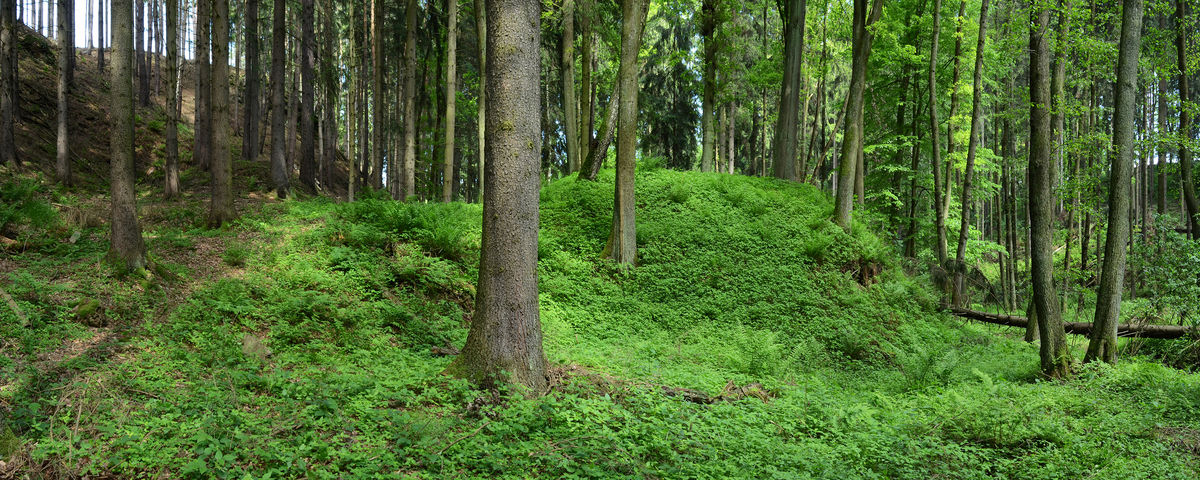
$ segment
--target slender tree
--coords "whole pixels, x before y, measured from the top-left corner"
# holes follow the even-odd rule
[[[1054,280],[1053,249],[1053,233],[1054,201],[1053,184],[1055,165],[1052,156],[1052,127],[1050,119],[1050,55],[1046,34],[1049,27],[1050,8],[1034,3],[1030,12],[1030,66],[1029,70],[1030,100],[1029,181],[1029,204],[1032,268],[1032,301],[1038,320],[1038,333],[1040,337],[1040,359],[1043,373],[1050,377],[1064,377],[1070,375],[1072,360],[1067,346]]]
[[[57,99],[58,104],[56,174],[57,180],[64,185],[71,185],[71,174],[69,124],[70,115],[69,110],[69,96],[72,89],[74,46],[73,40],[74,36],[73,30],[74,18],[71,12],[73,0],[58,0],[58,31],[59,43]]]
[[[17,27],[15,15],[15,2],[4,2],[0,7],[0,165],[19,165],[20,160],[17,154],[14,136],[14,121],[16,105],[17,81],[16,43],[17,39]]]
[[[372,92],[374,96],[372,104],[374,122],[376,127],[372,131],[372,146],[371,173],[369,179],[371,189],[382,189],[382,169],[385,145],[384,138],[384,129],[380,127],[385,123],[383,118],[385,105],[384,76],[384,67],[382,40],[383,36],[382,27],[382,19],[383,13],[380,0],[373,0],[371,6],[371,14],[372,84]],[[447,0],[452,4],[458,0]]]
[[[210,175],[212,196],[208,221],[210,226],[217,227],[235,218],[232,183],[231,131],[230,118],[229,52],[230,31],[229,0],[212,0],[212,30],[213,34],[212,51],[212,115],[215,120],[213,124],[213,154]]]
[[[614,208],[612,229],[606,249],[606,256],[612,258],[616,263],[631,266],[636,262],[636,250],[634,180],[637,140],[638,64],[637,59],[646,16],[646,0],[622,0],[622,43],[618,79],[620,95],[618,107],[617,174],[614,197]]]
[[[486,162],[485,149],[487,90],[485,81],[481,81],[477,103],[478,117],[477,123],[478,135],[478,179],[479,185],[477,201],[483,202],[484,173]],[[478,60],[478,68],[481,78],[486,78],[487,66],[486,44],[487,46],[486,9],[485,0],[475,0],[474,6],[475,10],[476,31],[479,51]]]
[[[942,184],[949,180],[942,178],[941,155],[941,149],[939,136],[940,128],[938,117],[939,105],[937,91],[937,65],[940,36],[940,20],[941,0],[933,0],[933,22],[931,48],[928,75],[930,136],[931,146],[931,156],[934,184],[934,200],[933,205],[935,216],[936,241],[935,248],[939,266],[945,267],[948,254],[946,223],[946,218],[943,214],[942,205],[944,201]]]
[[[447,0],[447,37],[446,60],[445,99],[445,138],[443,150],[444,157],[442,183],[442,202],[450,202],[453,197],[455,150],[456,91],[457,15],[457,0]]]
[[[574,63],[574,40],[575,0],[564,0],[561,12],[562,16],[563,32],[561,50],[562,74],[562,86],[564,110],[564,128],[567,145],[568,167],[568,173],[573,173],[579,170],[581,162],[580,155],[577,104],[575,92]]]
[[[775,178],[797,181],[796,164],[799,96],[804,76],[802,68],[803,60],[806,5],[805,0],[789,0],[782,2],[785,34],[783,82],[781,86],[779,106],[779,116],[776,124],[773,169]]]
[[[193,158],[205,170],[209,169],[211,164],[213,135],[212,102],[211,95],[213,79],[210,54],[211,30],[210,14],[213,0],[197,0],[195,55],[197,66],[197,86],[195,91],[194,138]]]
[[[404,182],[404,187],[401,194],[402,199],[416,194],[415,185],[417,128],[416,115],[417,81],[416,73],[418,65],[416,55],[417,44],[416,28],[417,0],[407,0],[405,13],[406,33],[404,60],[405,67],[404,72],[404,114],[405,136],[404,167],[402,171]]]
[[[165,127],[165,143],[166,148],[164,196],[169,199],[179,196],[179,158],[178,143],[179,97],[177,90],[179,80],[178,76],[179,58],[178,31],[179,25],[179,0],[166,0],[166,64],[167,88],[166,95],[167,121]]]
[[[502,379],[523,386],[529,396],[542,395],[547,387],[546,362],[543,352],[538,302],[537,270],[539,163],[541,136],[539,118],[540,2],[536,0],[493,0],[487,2],[488,31],[487,56],[496,60],[487,71],[486,83],[489,91],[487,140],[482,243],[475,311],[464,349],[449,367],[450,372],[488,387]]]
[[[246,0],[245,5],[245,74],[246,82],[244,94],[245,106],[243,111],[242,156],[244,161],[248,162],[258,159],[260,148],[258,143],[259,139],[259,126],[261,121],[260,80],[259,41],[259,0]]]
[[[313,20],[314,9],[313,0],[301,0],[301,79],[302,85],[300,115],[301,130],[299,134],[301,142],[300,182],[311,191],[316,191],[316,177],[315,140],[316,133],[314,107],[314,100],[316,81],[314,69],[315,57],[315,44]]]
[[[278,198],[287,198],[289,187],[289,173],[285,156],[286,138],[286,124],[289,113],[285,109],[285,89],[286,83],[285,64],[286,60],[285,53],[287,33],[286,24],[286,10],[287,0],[275,0],[273,8],[271,67],[272,108],[271,141],[271,177]]]
[[[1175,12],[1177,33],[1176,38],[1176,55],[1179,71],[1179,89],[1180,101],[1183,106],[1179,110],[1179,137],[1188,141],[1180,142],[1178,150],[1178,158],[1180,167],[1182,188],[1186,219],[1190,237],[1194,239],[1200,239],[1200,207],[1198,203],[1193,179],[1192,150],[1189,145],[1192,134],[1192,119],[1188,105],[1191,100],[1190,95],[1189,72],[1186,44],[1186,30],[1191,27],[1186,14],[1187,5],[1184,0],[1176,0],[1176,8]]]
[[[882,12],[882,0],[874,0],[869,12],[867,0],[854,0],[853,22],[852,71],[846,105],[846,118],[838,177],[837,194],[835,198],[834,222],[849,232],[851,224],[851,214],[856,172],[863,149],[863,94],[866,78],[866,70],[874,34],[868,28],[878,19]]]
[[[988,0],[982,0],[981,3],[975,64],[974,68],[971,131],[968,143],[968,149],[961,196],[961,221],[954,268],[954,288],[952,302],[955,306],[961,306],[964,293],[965,255],[969,232],[972,202],[972,185],[977,147],[982,130],[982,93],[984,86],[982,82],[982,73],[985,53],[987,24]]]
[[[702,0],[701,33],[704,42],[703,57],[703,72],[702,76],[703,88],[701,125],[702,123],[702,153],[701,170],[705,172],[713,172],[715,165],[715,142],[716,80],[717,70],[716,66],[717,46],[716,36],[717,16],[717,0]]]
[[[1117,329],[1126,267],[1127,249],[1131,228],[1129,216],[1131,171],[1136,140],[1134,133],[1134,122],[1136,116],[1138,61],[1140,52],[1143,10],[1143,0],[1124,0],[1116,84],[1114,88],[1116,95],[1116,109],[1114,117],[1113,146],[1115,153],[1110,170],[1108,228],[1096,310],[1085,362],[1100,360],[1109,363],[1115,363],[1117,350]]]
[[[111,246],[110,257],[124,269],[132,271],[144,268],[146,264],[145,248],[137,216],[134,183],[135,172],[133,138],[133,89],[132,85],[133,55],[133,0],[112,0],[113,46],[111,76],[111,163]]]

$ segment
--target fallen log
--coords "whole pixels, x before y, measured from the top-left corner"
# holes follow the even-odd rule
[[[1177,325],[1136,324],[1119,324],[1117,328],[1117,337],[1130,337],[1168,339],[1174,339],[1184,337],[1193,332],[1193,328]],[[958,317],[1001,325],[1024,328],[1028,325],[1027,317],[990,313],[955,307],[951,307],[950,312]],[[1080,335],[1089,335],[1092,328],[1092,323],[1076,322],[1063,323],[1066,333]]]

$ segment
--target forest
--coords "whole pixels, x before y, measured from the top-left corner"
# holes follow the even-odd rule
[[[1200,18],[1190,0],[6,0],[0,3],[0,479],[244,478],[947,478],[1200,478],[1200,206],[1194,174],[1200,79]]]

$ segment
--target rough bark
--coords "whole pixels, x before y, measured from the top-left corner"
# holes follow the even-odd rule
[[[444,130],[445,136],[443,152],[442,202],[450,202],[453,198],[455,151],[456,90],[457,16],[457,0],[447,0],[448,17],[447,24],[447,41],[446,60],[445,102]]]
[[[1131,165],[1136,144],[1134,133],[1134,121],[1136,114],[1138,61],[1141,45],[1143,0],[1124,0],[1122,11],[1122,22],[1116,86],[1116,109],[1114,118],[1113,145],[1116,154],[1112,158],[1109,187],[1108,229],[1095,314],[1089,345],[1084,362],[1098,360],[1115,364],[1117,349],[1117,332],[1127,257],[1127,245],[1130,235],[1130,183],[1132,179]]]
[[[0,165],[19,165],[20,160],[16,151],[14,135],[14,122],[16,103],[16,86],[18,77],[15,46],[17,38],[17,27],[15,15],[15,2],[6,2],[0,8]]]
[[[574,63],[574,28],[575,6],[574,0],[564,0],[562,10],[563,33],[561,54],[562,70],[562,86],[564,110],[564,127],[567,145],[568,167],[568,174],[578,171],[581,163],[579,141],[577,103],[575,92]]]
[[[132,83],[133,57],[132,0],[112,0],[111,5],[112,11],[113,43],[111,77],[111,98],[110,117],[112,122],[110,171],[111,175],[111,244],[110,257],[123,269],[131,271],[146,267],[145,248],[137,216],[134,183],[135,172],[133,138],[133,90]]]
[[[245,7],[245,75],[246,81],[244,93],[245,105],[243,112],[242,157],[246,162],[257,160],[260,151],[258,143],[261,112],[260,88],[259,35],[259,0],[246,0]]]
[[[286,124],[289,113],[285,107],[285,92],[286,82],[285,65],[286,61],[285,52],[287,32],[286,27],[286,10],[287,0],[275,0],[273,6],[271,67],[272,107],[271,142],[271,178],[278,198],[282,199],[287,197],[289,189],[289,176],[285,153],[286,143]]]
[[[167,86],[166,97],[167,118],[165,127],[166,133],[165,137],[166,147],[165,174],[164,196],[168,199],[173,199],[179,195],[179,160],[178,137],[179,109],[180,98],[177,91],[179,79],[179,51],[178,38],[179,16],[179,0],[166,0],[166,66]]]
[[[702,172],[712,172],[715,166],[715,142],[716,76],[716,65],[717,45],[715,36],[716,26],[717,0],[702,0],[701,34],[704,43],[703,52],[703,70],[702,77],[703,89],[701,122],[702,126],[702,147],[701,168]]]
[[[1029,188],[1029,199],[1031,243],[1033,301],[1039,322],[1041,370],[1046,376],[1057,378],[1070,376],[1072,359],[1065,340],[1065,335],[1054,282],[1053,245],[1054,196],[1053,183],[1055,165],[1052,158],[1052,126],[1050,120],[1050,54],[1046,37],[1050,13],[1049,8],[1035,5],[1030,12],[1030,62],[1029,77],[1030,93]]]
[[[945,201],[942,184],[949,180],[942,178],[941,165],[942,161],[939,135],[940,127],[938,117],[939,105],[937,91],[937,63],[940,33],[940,20],[941,0],[933,0],[933,23],[931,47],[928,75],[930,133],[932,166],[934,181],[934,205],[936,237],[935,251],[937,256],[939,266],[945,266],[948,255],[948,244],[946,228],[946,218],[942,213],[942,206]]]
[[[371,44],[372,66],[372,92],[373,96],[372,111],[373,122],[375,126],[372,132],[371,173],[368,181],[372,189],[382,188],[382,170],[385,144],[382,126],[386,124],[384,117],[385,94],[384,87],[384,63],[382,47],[382,14],[381,0],[373,0],[371,6]],[[448,0],[452,5],[457,0]]]
[[[606,115],[600,127],[601,136],[594,138],[588,149],[589,153],[581,166],[579,178],[585,180],[594,181],[605,160],[614,135],[618,117],[618,108],[620,95],[618,89],[614,87],[614,91],[609,100]]]
[[[147,64],[147,48],[145,36],[145,20],[147,12],[146,4],[146,0],[135,0],[136,10],[135,42],[136,54],[136,63],[138,86],[138,105],[142,108],[148,107],[150,99],[149,90],[149,68]]]
[[[866,79],[866,70],[874,34],[867,28],[879,18],[882,8],[882,0],[874,0],[869,12],[867,0],[854,0],[852,60],[852,73],[847,96],[845,131],[841,150],[834,218],[835,223],[849,232],[851,225],[851,215],[856,172],[861,161],[863,145],[863,95]]]
[[[797,177],[796,170],[797,128],[799,100],[801,85],[804,77],[802,69],[803,61],[806,0],[788,0],[782,3],[785,21],[784,54],[784,65],[783,80],[780,91],[779,114],[775,129],[774,144],[773,174],[777,178],[795,181]]]
[[[1197,217],[1199,208],[1193,179],[1192,152],[1186,141],[1180,143],[1178,157],[1180,166],[1183,195],[1185,209],[1186,223],[1190,230],[1189,237],[1195,239],[1200,238],[1200,217]],[[1186,44],[1186,30],[1190,27],[1185,15],[1186,3],[1182,0],[1176,0],[1176,8],[1175,12],[1177,32],[1176,39],[1176,54],[1179,71],[1179,85],[1180,103],[1186,105],[1191,101],[1190,95],[1189,72],[1187,65]],[[1179,137],[1189,141],[1192,137],[1192,120],[1188,108],[1180,108],[1179,115]]]
[[[208,221],[210,226],[217,227],[235,218],[232,183],[231,130],[230,122],[229,39],[230,20],[228,0],[212,0],[213,5],[212,16],[213,41],[212,46],[213,58],[212,101],[213,131],[211,182],[212,196]]]
[[[477,102],[478,116],[477,124],[478,134],[478,196],[477,201],[482,202],[483,197],[484,173],[486,162],[485,148],[486,144],[486,125],[487,91],[485,82],[480,82],[480,89]],[[474,0],[477,41],[479,51],[478,64],[478,70],[484,78],[487,71],[487,62],[486,47],[487,43],[486,8],[484,0]]]
[[[954,272],[954,288],[952,302],[954,306],[961,306],[964,295],[964,270],[966,247],[968,239],[972,204],[972,186],[976,153],[982,128],[982,92],[984,87],[982,81],[982,72],[985,53],[987,22],[988,0],[982,0],[981,4],[976,55],[974,70],[971,128],[961,196],[961,220]]]
[[[64,185],[71,185],[71,176],[69,122],[70,117],[68,100],[72,86],[72,75],[74,50],[73,41],[74,36],[73,29],[72,0],[58,0],[58,36],[60,40],[58,44],[58,66],[59,70],[57,90],[58,115],[57,120],[57,151],[55,168],[57,181]]]
[[[539,152],[541,143],[539,86],[540,36],[539,26],[540,2],[535,0],[494,0],[487,2],[488,32],[487,56],[496,60],[487,72],[486,81],[490,94],[487,134],[487,161],[481,256],[474,317],[463,351],[448,368],[450,372],[487,387],[504,380],[524,387],[529,396],[544,394],[547,386],[546,362],[543,352],[538,302],[537,269],[538,193],[540,183]]]
[[[590,146],[593,141],[594,113],[594,101],[592,71],[593,50],[592,18],[594,9],[593,0],[580,0],[579,5],[581,52],[580,99],[580,115],[579,128],[580,156],[581,160],[587,158],[590,154]]]
[[[619,90],[618,136],[617,140],[616,179],[612,230],[605,253],[618,264],[632,266],[636,261],[636,239],[634,179],[637,142],[638,78],[639,66],[637,61],[647,9],[646,0],[622,0],[623,21],[622,30],[622,46],[618,76]]]
[[[204,171],[210,169],[212,144],[212,130],[213,126],[211,98],[212,70],[210,59],[211,23],[210,22],[211,0],[197,0],[197,22],[195,48],[195,57],[197,64],[197,86],[195,91],[194,136],[193,158]]]
[[[405,67],[404,74],[404,93],[405,97],[404,112],[405,138],[404,167],[402,171],[404,187],[400,196],[406,198],[416,194],[415,185],[416,131],[416,71],[418,66],[416,58],[416,23],[417,4],[416,0],[407,0],[406,5],[406,34],[404,58]]]
[[[315,139],[316,133],[314,113],[314,99],[316,87],[316,81],[314,69],[315,57],[314,49],[315,45],[314,24],[314,7],[313,0],[301,0],[301,80],[302,84],[300,118],[301,125],[299,134],[301,143],[300,182],[311,191],[316,191],[316,178]]]

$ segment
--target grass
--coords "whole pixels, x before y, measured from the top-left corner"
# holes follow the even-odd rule
[[[340,205],[322,199],[262,205],[226,231],[201,230],[185,221],[187,209],[167,210],[146,229],[159,272],[148,282],[98,269],[106,246],[102,230],[85,229],[82,241],[65,247],[49,245],[0,260],[0,280],[34,322],[29,330],[19,329],[11,312],[0,309],[0,407],[15,435],[9,464],[41,477],[99,474],[201,478],[1030,478],[1194,478],[1200,471],[1200,378],[1135,356],[1116,366],[1087,366],[1070,382],[1039,381],[1036,347],[1014,339],[1018,332],[960,322],[938,312],[927,285],[904,275],[889,246],[859,224],[848,234],[827,222],[833,205],[811,187],[772,180],[643,168],[637,179],[639,266],[629,272],[595,257],[605,244],[612,205],[612,171],[594,183],[565,178],[542,190],[539,275],[541,316],[554,389],[542,399],[480,390],[440,374],[449,361],[431,350],[464,343],[473,302],[482,214],[477,205],[406,204],[374,199]],[[709,395],[760,382],[768,396],[697,405],[671,393],[687,388]],[[72,308],[84,299],[98,299],[111,327],[96,330],[76,323]],[[246,332],[263,338],[275,355],[264,365],[243,355],[239,343]],[[882,274],[862,286],[859,273],[867,265],[882,265]]]

